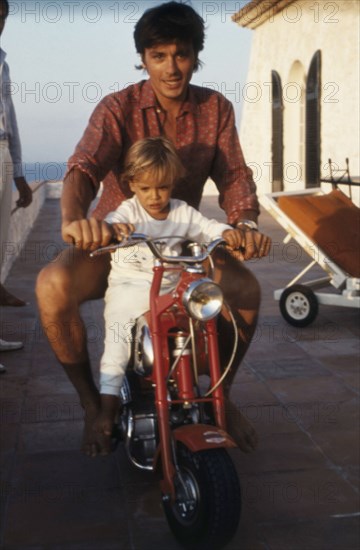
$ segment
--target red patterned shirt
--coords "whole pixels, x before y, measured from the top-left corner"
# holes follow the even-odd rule
[[[219,191],[219,204],[226,212],[229,223],[233,223],[241,217],[246,217],[243,212],[249,210],[259,211],[255,185],[252,178],[252,173],[245,163],[237,133],[232,105],[224,96],[213,90],[189,84],[189,92],[176,120],[176,141],[175,146],[186,171],[186,176],[179,181],[173,192],[174,197],[184,200],[193,207],[198,208],[205,182],[209,177],[213,179]],[[94,110],[84,134],[68,164],[68,171],[76,167],[87,174],[93,183],[95,192],[99,189],[99,182],[103,181],[103,192],[93,215],[100,220],[132,194],[121,181],[121,172],[125,155],[132,144],[143,137],[156,137],[163,133],[164,114],[157,101],[149,80],[145,80],[130,86],[119,92],[106,96]]]

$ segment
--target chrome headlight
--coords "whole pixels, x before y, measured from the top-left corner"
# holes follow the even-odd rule
[[[223,294],[220,287],[210,279],[205,278],[193,282],[188,286],[183,295],[183,304],[191,317],[197,320],[206,321],[215,317],[220,313],[223,303]]]

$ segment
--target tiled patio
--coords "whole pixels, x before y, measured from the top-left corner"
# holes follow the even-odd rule
[[[260,442],[256,452],[246,456],[238,450],[232,452],[242,485],[243,514],[237,535],[228,546],[228,550],[357,550],[360,546],[359,455],[359,314],[355,309],[323,306],[316,321],[306,329],[295,329],[284,322],[272,297],[273,290],[282,287],[307,261],[298,246],[282,244],[283,230],[264,212],[261,218],[263,230],[272,236],[275,247],[270,257],[250,264],[262,285],[263,297],[260,321],[254,341],[234,385],[233,398],[257,428]],[[12,268],[5,286],[30,303],[26,308],[1,308],[2,338],[24,340],[25,346],[22,351],[0,354],[0,361],[6,365],[7,372],[1,376],[1,549],[10,550],[174,550],[179,548],[168,529],[161,510],[157,483],[151,475],[134,469],[129,465],[121,447],[110,457],[91,459],[79,453],[82,414],[72,387],[57,364],[41,331],[34,295],[35,278],[40,268],[53,258],[62,245],[59,233],[59,200],[47,200],[21,255]],[[89,334],[89,343],[95,374],[102,347],[101,301],[86,304],[83,311]],[[215,197],[206,197],[202,209],[207,215],[220,217]]]

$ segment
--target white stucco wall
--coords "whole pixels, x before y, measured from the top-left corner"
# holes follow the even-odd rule
[[[297,100],[297,85],[293,84],[294,76],[291,70],[295,61],[298,70],[302,68],[306,77],[312,57],[317,50],[321,50],[321,79],[322,83],[321,98],[321,174],[328,173],[328,157],[339,165],[345,165],[345,158],[350,157],[350,170],[353,175],[360,175],[359,154],[359,16],[360,1],[354,0],[318,1],[298,0],[254,30],[247,83],[244,91],[245,98],[240,133],[240,137],[246,160],[253,169],[259,193],[271,191],[271,71],[276,70],[281,77],[283,89],[284,111],[284,132],[290,131],[289,114]],[[284,177],[288,176],[291,181],[285,182],[285,189],[301,189],[306,187],[302,177],[296,178],[291,168],[292,154],[286,134],[284,134]]]
[[[12,202],[12,210],[15,210],[11,216],[3,264],[1,268],[1,281],[6,283],[6,279],[14,262],[21,252],[26,242],[28,236],[38,216],[46,198],[59,199],[61,192],[62,182],[41,182],[35,181],[30,184],[33,192],[33,201],[29,207],[16,209],[16,201],[18,198],[18,192],[14,190]]]

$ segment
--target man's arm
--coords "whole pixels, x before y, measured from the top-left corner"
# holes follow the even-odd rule
[[[256,221],[259,213],[259,205],[256,193],[256,186],[252,177],[252,172],[246,164],[240,144],[235,122],[234,110],[232,104],[223,97],[219,106],[219,126],[217,140],[217,149],[210,175],[216,184],[220,194],[219,201],[221,208],[225,210],[229,223],[234,224],[239,220],[244,218]]]
[[[123,122],[121,112],[113,96],[106,96],[97,106],[91,116],[87,127],[73,154],[68,161],[68,171],[64,179],[63,190],[61,202],[62,218],[62,235],[64,240],[69,243],[74,243],[77,247],[87,250],[93,250],[100,246],[105,246],[112,240],[108,225],[99,221],[92,217],[86,218],[91,203],[95,197],[100,183],[119,159],[122,148],[122,140],[120,127]]]
[[[236,127],[233,106],[225,99],[221,107],[220,124],[218,139],[218,148],[211,175],[219,190],[220,194],[219,202],[221,207],[225,210],[229,223],[238,228],[243,236],[242,241],[240,259],[245,260],[266,256],[270,251],[271,239],[257,230],[257,220],[259,213],[259,205],[256,193],[256,186],[252,177],[252,172],[246,164],[241,148]]]
[[[67,175],[64,180],[61,201],[62,223],[62,236],[65,242],[75,244],[79,248],[86,250],[94,250],[100,246],[106,246],[112,238],[112,234],[107,223],[99,221],[92,217],[87,218],[87,213],[91,203],[94,198],[94,188],[90,177],[84,172],[77,168],[73,168]]]

